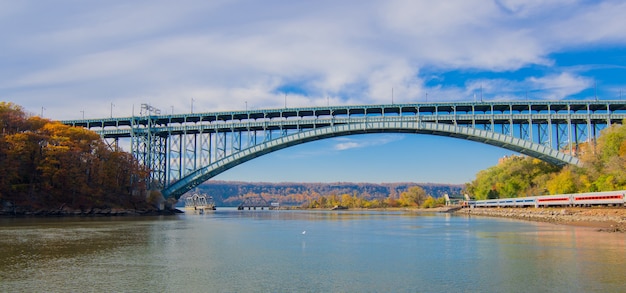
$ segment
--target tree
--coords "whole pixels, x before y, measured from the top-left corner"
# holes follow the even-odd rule
[[[398,201],[401,206],[412,207],[417,207],[421,206],[424,201],[426,200],[427,196],[426,192],[422,188],[418,186],[413,186],[406,191],[401,193],[400,197]]]
[[[509,157],[503,160],[497,165],[481,171],[477,175],[475,180],[466,185],[466,190],[477,199],[536,195],[543,194],[547,191],[551,194],[619,190],[626,189],[626,130],[625,121],[620,125],[612,125],[603,130],[597,141],[592,141],[576,146],[582,166],[568,166],[560,168],[535,159],[518,156]]]
[[[486,199],[496,199],[500,198],[500,197],[496,189],[493,189],[489,190],[487,194]]]
[[[440,207],[445,205],[445,197],[435,198],[431,196],[428,196],[421,206],[421,208],[433,208]]]
[[[523,156],[512,156],[503,159],[497,165],[481,171],[477,174],[476,179],[466,186],[466,190],[477,199],[498,198],[505,198],[536,195],[541,192],[544,188],[543,184],[548,180],[549,176],[561,168],[534,158]]]
[[[562,194],[573,193],[577,191],[578,189],[576,185],[576,180],[575,176],[572,171],[568,168],[563,170],[560,172],[552,175],[552,179],[546,183],[546,187],[550,194]]]
[[[29,129],[26,115],[23,109],[19,106],[12,103],[0,102],[0,134],[5,135],[12,134]]]
[[[18,105],[0,102],[0,169],[4,172],[0,178],[0,200],[33,209],[57,209],[61,207],[83,208],[104,207],[141,208],[147,205],[144,178],[147,178],[148,170],[137,162],[130,154],[109,150],[106,145],[96,133],[80,127],[73,127],[38,117],[28,117]]]
[[[592,142],[581,145],[581,157],[582,167],[576,173],[586,176],[586,178],[590,183],[585,191],[604,191],[620,189],[626,189],[626,127],[623,125],[613,125],[603,130],[596,143]]]
[[[348,194],[343,194],[341,197],[341,206],[348,207],[354,207],[355,202],[354,201],[352,196]]]

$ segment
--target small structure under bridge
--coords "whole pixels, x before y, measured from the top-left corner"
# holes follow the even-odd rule
[[[216,208],[212,197],[201,194],[195,193],[185,199],[185,209],[197,211],[201,213],[207,210],[216,210]]]

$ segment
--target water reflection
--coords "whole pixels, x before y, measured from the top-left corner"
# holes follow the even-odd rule
[[[349,291],[387,292],[391,291],[420,292],[462,291],[471,292],[491,292],[554,291],[559,292],[624,291],[622,267],[626,264],[626,237],[622,234],[598,233],[590,229],[497,219],[403,212],[339,211],[243,211],[219,210],[201,215],[186,215],[175,217],[125,218],[19,219],[0,219],[0,292],[29,291],[104,291],[265,292],[304,291],[308,292]]]

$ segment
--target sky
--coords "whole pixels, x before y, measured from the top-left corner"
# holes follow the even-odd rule
[[[20,105],[29,113],[56,120],[138,115],[141,104],[149,104],[166,114],[289,107],[398,103],[473,101],[479,97],[486,101],[590,99],[617,100],[626,95],[626,1],[452,0],[446,1],[396,0],[376,1],[192,0],[81,1],[71,0],[30,1],[0,0],[0,100]],[[513,152],[482,144],[452,138],[406,134],[370,134],[329,139],[296,146],[261,157],[232,169],[214,178],[221,180],[282,182],[403,182],[464,183],[472,180],[478,171],[496,164],[498,159]]]

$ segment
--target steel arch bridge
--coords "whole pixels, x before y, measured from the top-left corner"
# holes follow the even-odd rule
[[[151,106],[142,104],[142,115],[129,117],[73,120],[61,121],[68,125],[85,127],[99,133],[109,144],[117,146],[120,138],[130,138],[131,154],[150,169],[151,187],[160,189],[166,197],[176,198],[205,181],[233,167],[255,158],[277,150],[312,141],[333,137],[357,134],[391,132],[439,135],[476,141],[522,153],[557,165],[578,164],[576,156],[578,147],[581,143],[595,141],[601,130],[612,124],[621,124],[626,117],[626,103],[622,101],[517,101],[513,102],[460,102],[314,107],[161,115]]]

